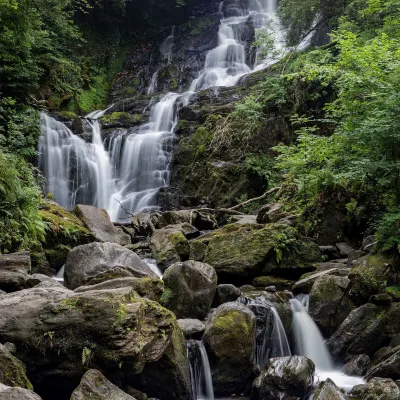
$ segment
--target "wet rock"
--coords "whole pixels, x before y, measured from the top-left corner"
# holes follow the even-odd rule
[[[209,358],[214,388],[216,395],[226,395],[239,394],[246,390],[246,388],[254,377],[254,371],[255,367],[253,359],[254,349],[255,325],[255,315],[245,306],[237,302],[226,303],[217,308],[210,318],[206,323],[206,330],[203,338]]]
[[[343,257],[348,257],[354,249],[347,243],[346,242],[342,242],[340,243],[336,243],[336,246],[339,252],[339,255]]]
[[[156,260],[159,267],[164,270],[170,265],[177,262],[186,260],[189,258],[190,246],[188,241],[185,236],[181,225],[177,225],[173,226],[171,225],[166,228],[156,230],[150,239],[149,245],[152,253],[152,257]]]
[[[235,285],[227,284],[222,284],[217,286],[215,294],[212,305],[213,307],[217,307],[224,303],[236,301],[241,295],[241,290],[234,286]]]
[[[296,282],[291,280],[274,276],[263,276],[253,279],[252,285],[256,287],[261,287],[274,286],[279,290],[291,290],[291,289]]]
[[[15,345],[15,344],[8,342],[7,342],[3,345],[11,354],[15,354],[17,350],[16,346]]]
[[[155,226],[158,222],[161,216],[161,213],[154,213],[142,212],[132,217],[132,225],[137,235],[141,236],[146,237],[153,234],[155,230]]]
[[[71,399],[72,400],[135,400],[133,397],[124,392],[105,378],[103,374],[97,370],[91,369],[84,374],[79,385],[72,394]]]
[[[8,386],[15,387],[19,387],[28,389],[32,390],[33,386],[27,377],[25,367],[22,362],[13,355],[6,346],[0,344],[0,383]]]
[[[347,398],[340,390],[332,380],[328,378],[325,382],[320,383],[319,387],[317,389],[314,395],[313,400],[346,400]]]
[[[175,313],[178,318],[191,318],[204,319],[209,312],[216,289],[217,283],[217,277],[214,268],[207,264],[190,260],[182,263],[177,263],[169,267],[165,272],[163,278],[165,286],[165,291],[162,300],[166,307]]]
[[[124,382],[129,380],[142,371],[145,365],[159,360],[170,346],[176,322],[172,313],[155,302],[137,296],[131,288],[126,288],[75,293],[65,289],[51,287],[46,289],[40,288],[28,289],[8,295],[0,299],[0,342],[9,341],[16,344],[17,348],[16,356],[26,365],[28,375],[34,386],[40,393],[71,393],[78,384],[80,379],[89,366],[93,365],[104,374],[112,372],[114,379]],[[171,390],[177,389],[171,383]],[[177,372],[172,364],[170,368]]]
[[[371,357],[376,351],[391,340],[400,330],[400,319],[398,318],[400,311],[400,303],[393,303],[389,306],[379,306],[368,303],[352,311],[328,341],[327,344],[333,357],[337,360],[346,361],[355,355],[366,354]]]
[[[350,393],[350,395],[358,399],[363,400],[377,399],[392,400],[398,400],[400,397],[400,390],[394,381],[390,379],[380,378],[372,378],[367,384],[355,386]]]
[[[11,387],[4,385],[0,383],[0,400],[41,400],[41,397],[35,393],[30,390],[17,387]]]
[[[396,285],[399,281],[399,276],[394,267],[391,259],[381,254],[377,254],[375,255],[370,255],[359,259],[357,263],[352,269],[349,275],[351,282],[350,296],[360,305],[366,303],[370,297],[383,291],[387,286]]]
[[[303,278],[295,283],[292,288],[292,292],[296,295],[301,293],[306,294],[308,294],[311,290],[316,280],[323,276],[335,274],[338,274],[338,269],[336,268],[331,268],[327,270],[320,272],[307,274],[307,277]]]
[[[70,251],[66,260],[64,276],[66,288],[75,289],[86,284],[91,279],[105,273],[107,274],[108,279],[112,279],[116,277],[121,277],[121,275],[113,276],[113,269],[124,270],[130,277],[156,277],[156,274],[134,253],[117,244],[111,243],[95,243],[79,246]]]
[[[277,290],[275,286],[269,286],[265,288],[265,291],[268,292],[273,293],[277,292]]]
[[[85,286],[81,286],[74,290],[75,293],[81,293],[89,291],[98,290],[116,289],[126,287],[130,287],[142,297],[144,297],[154,301],[160,301],[160,298],[164,290],[164,285],[163,281],[158,278],[154,278],[150,277],[146,278],[137,278],[119,278],[106,281],[101,283]]]
[[[319,260],[320,254],[318,246],[313,242],[300,236],[294,228],[285,225],[273,224],[268,225],[250,224],[246,225],[236,224],[230,224],[194,240],[191,244],[192,249],[199,244],[208,247],[203,249],[204,262],[214,266],[220,280],[230,283],[241,282],[263,275],[274,275],[274,272],[279,272],[279,276],[297,278],[305,272],[316,269],[311,265]],[[291,238],[291,243],[287,249],[278,250],[279,258],[276,249],[280,247],[276,240],[281,234]]]
[[[205,326],[200,320],[194,319],[178,319],[178,324],[184,335],[186,339],[191,339],[200,340],[202,337],[205,330]]]
[[[394,380],[400,379],[400,346],[399,346],[389,351],[379,359],[377,364],[373,365],[368,371],[366,375],[367,380],[374,377],[390,378]]]
[[[313,362],[305,357],[297,356],[287,357],[273,358],[269,360],[260,376],[254,381],[251,396],[251,400],[274,400],[281,397],[281,395],[297,397],[303,397],[307,395],[312,388],[315,370],[315,366]]]
[[[121,245],[126,245],[132,242],[130,236],[124,233],[113,225],[106,210],[87,205],[77,205],[74,210],[75,213],[85,226],[99,242],[104,242],[115,243]]]
[[[241,291],[242,292],[250,292],[256,290],[256,288],[254,286],[250,285],[243,285],[239,288]]]
[[[364,376],[368,369],[371,363],[370,357],[368,355],[365,354],[356,356],[349,361],[343,366],[342,370],[346,375],[353,376]]]
[[[359,259],[367,255],[367,253],[363,251],[359,250],[352,250],[349,255],[348,257],[347,266],[348,268],[352,268],[357,262]]]
[[[31,269],[31,258],[29,252],[19,252],[21,253],[1,254],[0,257],[0,290],[8,293],[13,292],[24,289],[26,286],[26,282],[29,277],[28,274]]]
[[[309,313],[320,329],[325,336],[330,336],[347,317],[352,310],[356,307],[348,296],[348,289],[350,282],[349,278],[324,274],[318,278],[313,285],[310,293],[309,306]]]
[[[371,358],[371,359],[373,363],[374,364],[378,362],[387,354],[392,350],[392,348],[388,346],[386,346],[379,348],[373,355]]]

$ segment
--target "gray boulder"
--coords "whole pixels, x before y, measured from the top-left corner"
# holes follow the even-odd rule
[[[273,203],[265,205],[261,208],[257,215],[256,220],[257,223],[264,224],[275,222],[282,218],[284,214],[282,213],[281,208],[282,210],[282,205],[278,203]]]
[[[194,319],[178,319],[178,324],[184,335],[187,340],[192,339],[199,340],[201,339],[203,335],[205,330],[205,326],[200,320]]]
[[[279,398],[283,395],[290,397],[305,397],[311,390],[313,385],[315,370],[315,366],[313,362],[306,357],[298,356],[287,357],[273,358],[269,360],[260,376],[254,381],[251,394],[251,400],[275,400]]]
[[[82,286],[74,290],[75,293],[81,293],[95,290],[99,290],[116,289],[126,287],[130,287],[142,297],[144,297],[154,301],[160,301],[160,298],[164,290],[164,285],[163,281],[158,278],[154,278],[150,277],[146,278],[128,278],[119,278],[110,280],[100,283],[92,285]]]
[[[164,357],[167,351],[174,353],[177,360],[181,358],[185,359],[185,347],[173,340],[176,331],[183,338],[172,313],[153,301],[138,297],[131,288],[126,288],[75,293],[64,289],[52,287],[45,289],[36,287],[0,297],[0,341],[16,343],[17,349],[16,355],[26,366],[28,375],[34,385],[46,383],[46,390],[63,391],[71,390],[70,385],[84,374],[89,367],[94,366],[107,376],[111,372],[114,379],[122,384],[131,382],[137,375],[141,373],[146,365],[154,363]],[[186,388],[180,384],[189,377],[186,363],[182,365],[169,363],[169,374],[175,374],[179,379],[170,382],[170,390],[182,393]],[[165,400],[161,392],[159,398]]]
[[[135,398],[124,392],[105,378],[106,377],[97,370],[91,369],[84,374],[79,385],[72,394],[71,400],[135,400]]]
[[[135,277],[156,277],[156,274],[141,260],[137,254],[117,244],[111,243],[99,243],[92,243],[76,247],[69,252],[65,266],[64,278],[66,287],[70,289],[75,289],[86,284],[91,279],[95,278],[100,275],[106,273],[109,280],[120,276],[121,275],[113,276],[113,270],[118,269],[124,270],[128,276]]]
[[[210,318],[206,323],[206,330],[203,339],[209,357],[215,394],[221,396],[226,395],[239,394],[243,392],[254,378],[255,367],[254,360],[255,316],[246,306],[237,302],[226,303],[217,308]]]
[[[301,293],[306,294],[310,293],[311,290],[316,280],[322,276],[326,275],[337,274],[338,274],[338,269],[336,268],[327,269],[329,270],[313,273],[308,274],[308,276],[301,279],[294,284],[292,288],[292,292],[296,295]]]
[[[174,312],[178,319],[187,318],[204,319],[209,312],[216,289],[217,283],[217,276],[213,267],[207,264],[190,260],[182,263],[177,263],[169,267],[165,272],[163,278],[165,286],[164,299],[164,303],[167,308]]]
[[[215,294],[213,301],[213,307],[217,307],[222,304],[229,302],[235,301],[241,296],[241,292],[238,288],[231,284],[222,284],[217,286]]]
[[[43,282],[51,282],[53,285],[62,287],[63,285],[62,284],[51,277],[41,274],[34,274],[29,276],[26,282],[26,288],[31,288],[40,284]]]
[[[400,379],[400,346],[399,346],[389,351],[378,360],[377,364],[373,365],[368,371],[365,378],[369,379],[373,377],[390,378],[394,380]]]
[[[92,234],[97,241],[104,242],[115,243],[121,245],[126,245],[131,243],[131,237],[115,227],[110,218],[106,210],[87,205],[77,205],[74,211],[75,213],[85,226]]]
[[[318,278],[313,285],[310,293],[309,306],[309,313],[320,329],[325,336],[330,336],[347,317],[352,310],[356,308],[352,301],[348,295],[348,288],[351,281],[346,277],[334,276],[325,274]]]
[[[362,251],[367,252],[371,252],[376,244],[377,242],[375,238],[375,236],[371,235],[366,237],[365,237],[362,242],[362,246],[361,247]]]
[[[29,252],[19,252],[21,253],[3,254],[0,255],[0,290],[4,291],[8,293],[13,292],[24,289],[26,286],[26,282],[29,276],[28,275],[31,269],[31,258]]]
[[[361,400],[372,400],[376,399],[387,400],[399,400],[400,396],[400,390],[396,383],[393,380],[385,378],[372,378],[367,384],[355,386],[350,393],[351,396]]]
[[[11,387],[4,385],[0,383],[0,400],[41,400],[41,397],[32,391],[27,389],[16,387]]]
[[[371,363],[371,361],[369,356],[365,354],[361,355],[356,356],[349,361],[343,366],[342,370],[346,375],[353,376],[364,376],[368,369]]]
[[[342,243],[337,243],[336,246],[339,252],[339,255],[343,257],[348,257],[353,250],[354,250],[349,244],[345,242],[340,242]]]
[[[347,396],[344,395],[332,380],[328,378],[326,381],[321,383],[317,389],[314,395],[313,400],[347,400]]]

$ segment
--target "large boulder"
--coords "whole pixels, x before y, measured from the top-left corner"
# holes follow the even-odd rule
[[[328,275],[339,275],[338,268],[334,267],[323,271],[319,271],[314,273],[305,274],[305,276],[302,276],[300,280],[295,283],[292,288],[292,291],[294,295],[301,294],[309,294],[313,286],[317,279],[323,276]]]
[[[226,303],[217,308],[206,324],[206,330],[203,338],[209,358],[212,375],[214,390],[217,395],[224,395],[239,394],[246,390],[251,381],[254,377],[254,372],[255,366],[253,358],[254,353],[255,323],[255,315],[245,306],[237,302]]]
[[[217,276],[213,267],[207,264],[190,260],[182,263],[177,263],[169,267],[165,272],[163,277],[165,288],[163,299],[163,304],[169,309],[174,312],[178,319],[186,318],[203,319],[208,315],[217,286]]]
[[[91,369],[84,374],[79,385],[72,394],[71,399],[69,400],[135,400],[135,398],[129,395],[110,382],[101,372]]]
[[[299,397],[304,398],[311,390],[313,385],[315,370],[315,366],[313,362],[306,357],[298,356],[287,357],[273,358],[269,360],[260,376],[254,381],[251,396],[251,400],[274,400],[279,398],[283,395],[296,398]]]
[[[0,383],[8,386],[15,387],[19,387],[28,389],[32,390],[33,388],[31,383],[27,377],[25,367],[22,362],[18,359],[11,353],[7,347],[0,344]]]
[[[64,276],[66,288],[75,289],[88,283],[91,279],[95,278],[103,273],[107,273],[108,280],[119,277],[121,275],[113,276],[112,271],[115,269],[123,269],[127,274],[127,276],[136,277],[157,277],[147,264],[142,261],[137,254],[117,244],[111,243],[101,243],[95,242],[85,245],[79,246],[70,251],[66,260]]]
[[[96,368],[108,377],[111,373],[115,381],[129,382],[138,374],[142,372],[146,364],[154,363],[164,356],[168,348],[185,358],[185,351],[175,347],[172,337],[176,329],[176,320],[172,313],[155,302],[140,297],[130,288],[126,288],[75,293],[65,288],[51,287],[49,288],[33,288],[0,297],[0,341],[14,343],[17,347],[16,356],[26,365],[28,375],[39,393],[60,393],[59,399],[63,399],[74,390],[82,376],[89,367]],[[179,376],[184,370],[176,365],[170,364],[170,372]],[[171,390],[183,390],[174,386],[175,382],[170,382]]]
[[[217,286],[215,294],[213,301],[213,307],[217,307],[225,303],[235,301],[241,296],[241,292],[238,288],[233,285],[229,284],[222,284]]]
[[[253,278],[262,275],[273,275],[284,276],[297,279],[305,272],[314,270],[313,264],[320,259],[319,247],[311,240],[301,237],[294,228],[286,225],[276,224],[263,225],[255,224],[231,224],[203,236],[191,242],[191,258],[206,262],[213,265],[220,279],[230,283],[247,281],[251,282]]]
[[[29,252],[19,252],[21,253],[3,254],[0,255],[0,290],[7,292],[12,292],[24,289],[26,286],[26,282],[29,277],[28,273],[30,272],[31,268],[31,258]]]
[[[393,303],[389,306],[378,306],[372,303],[368,303],[358,308],[353,310],[327,342],[327,344],[333,357],[339,361],[347,361],[355,355],[366,354],[371,357],[375,352],[391,340],[400,330],[400,303]]]
[[[328,379],[320,384],[315,393],[314,392],[313,400],[346,400],[347,398],[340,390],[332,380],[328,378]]]
[[[152,253],[152,257],[157,261],[157,264],[163,271],[170,265],[177,262],[189,259],[190,247],[189,243],[185,235],[182,225],[172,225],[161,229],[159,229],[154,232],[150,239],[149,245]]]
[[[350,281],[348,278],[344,277],[328,275],[321,275],[315,282],[311,289],[309,301],[309,313],[320,329],[325,336],[330,336],[346,318],[355,307],[348,295],[348,288]]]
[[[384,290],[386,286],[396,286],[400,281],[400,276],[395,267],[395,264],[391,258],[381,254],[365,256],[358,260],[356,264],[352,269],[349,275],[351,282],[350,296],[360,305],[366,303],[371,296],[379,293]]]
[[[140,278],[128,277],[126,278],[119,278],[105,281],[101,283],[79,287],[73,291],[76,293],[81,293],[95,290],[116,289],[126,287],[130,287],[141,296],[155,301],[159,301],[164,290],[164,285],[163,281],[158,278],[154,278],[150,277],[146,278]]]
[[[342,370],[346,375],[353,376],[364,376],[368,369],[371,363],[371,361],[369,356],[365,354],[361,355],[356,356],[349,361],[343,366]]]
[[[101,209],[90,205],[77,205],[74,210],[75,213],[85,226],[98,241],[103,242],[115,243],[121,245],[126,245],[131,243],[131,237],[115,227],[111,221],[108,213],[105,209]]]
[[[22,388],[16,387],[10,387],[6,385],[4,385],[0,383],[0,400],[41,400],[41,397],[35,393],[30,390]]]
[[[400,397],[400,390],[397,384],[393,380],[385,378],[372,378],[367,384],[355,386],[349,394],[354,398],[362,400],[373,400],[377,399],[386,400],[398,400]]]
[[[397,347],[391,350],[378,360],[377,364],[373,365],[368,371],[366,377],[368,379],[375,377],[390,378],[394,380],[400,379],[400,346]]]
[[[200,340],[202,337],[204,333],[205,329],[205,325],[200,320],[194,319],[178,319],[178,324],[184,335],[186,339],[191,339]]]

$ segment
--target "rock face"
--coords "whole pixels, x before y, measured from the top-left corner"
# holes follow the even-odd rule
[[[11,387],[4,385],[0,383],[0,400],[41,400],[41,397],[35,393],[30,390],[17,387]]]
[[[16,343],[17,349],[16,357],[25,363],[30,379],[39,393],[44,389],[66,394],[61,399],[74,390],[83,374],[90,367],[94,367],[106,374],[112,373],[114,379],[123,382],[134,378],[149,363],[153,363],[163,357],[168,348],[173,350],[178,357],[185,358],[185,350],[175,347],[172,338],[176,329],[176,322],[172,313],[155,302],[138,297],[131,288],[95,291],[76,294],[64,288],[33,288],[0,297],[0,341]],[[170,372],[178,376],[186,371],[180,366],[170,364]],[[170,383],[172,390],[182,391],[173,385],[176,381]]]
[[[155,301],[159,301],[162,294],[164,290],[164,286],[163,281],[157,278],[131,278],[119,278],[110,280],[97,284],[85,286],[81,286],[74,290],[75,293],[81,293],[95,290],[116,289],[126,287],[130,287],[141,296]]]
[[[254,381],[251,396],[251,400],[273,400],[281,398],[282,393],[289,397],[304,397],[309,393],[312,388],[315,370],[315,366],[313,362],[305,357],[297,356],[287,357],[273,358],[268,361],[264,370],[258,378]]]
[[[241,292],[238,288],[233,285],[229,284],[222,284],[217,286],[213,302],[213,307],[217,307],[225,303],[235,301],[241,296]]]
[[[156,277],[156,274],[133,252],[119,245],[112,243],[95,243],[79,246],[70,251],[66,260],[64,277],[66,287],[73,289],[84,285],[97,276],[107,272],[108,274],[108,279],[113,279],[112,270],[117,269],[123,269],[127,274],[127,276],[138,277]]]
[[[127,394],[107,380],[103,374],[97,370],[91,369],[84,374],[80,383],[73,393],[70,400],[135,400],[134,397]]]
[[[371,357],[375,352],[391,340],[400,330],[400,321],[399,317],[400,307],[400,303],[393,303],[389,306],[378,306],[374,304],[368,303],[352,311],[328,341],[327,344],[333,357],[337,360],[348,361],[351,357],[361,354],[366,354]]]
[[[316,391],[314,395],[313,400],[346,400],[347,398],[339,389],[332,380],[328,378],[326,381],[321,383]]]
[[[255,364],[253,360],[255,331],[255,316],[246,306],[236,303],[227,303],[220,306],[206,323],[206,330],[203,338],[209,358],[214,388],[216,395],[229,395],[245,391],[253,377]]]
[[[353,358],[348,362],[346,363],[342,369],[342,370],[346,375],[353,376],[364,376],[368,369],[371,363],[370,357],[368,355],[364,354],[365,355],[360,355]]]
[[[98,241],[114,243],[121,245],[126,245],[132,242],[130,236],[117,229],[111,221],[109,216],[106,210],[87,205],[77,205],[74,211],[75,213],[85,226]]]
[[[372,378],[367,384],[355,386],[352,390],[350,394],[358,399],[365,400],[375,399],[394,400],[398,400],[400,397],[400,390],[396,383],[392,379],[378,378]]]
[[[13,355],[7,348],[7,347],[0,344],[0,383],[8,386],[15,387],[19,387],[29,389],[33,389],[32,385],[26,375],[25,367],[22,362],[15,357]]]
[[[311,265],[318,261],[320,256],[319,247],[313,242],[299,236],[295,229],[286,225],[274,224],[267,225],[251,224],[246,225],[238,224],[231,224],[202,236],[191,243],[191,257],[208,263],[214,267],[220,279],[229,283],[246,280],[250,282],[254,278],[261,275],[277,274],[279,271],[279,276],[299,277],[305,272],[316,269]],[[288,242],[283,246],[279,243],[282,237]]]
[[[371,367],[368,371],[366,377],[368,379],[375,377],[390,378],[394,380],[400,379],[400,345],[391,350],[377,361],[379,362]]]
[[[178,324],[184,335],[186,339],[193,339],[200,340],[202,337],[205,330],[205,326],[200,320],[194,319],[178,319]]]
[[[315,282],[310,293],[309,306],[309,313],[324,335],[330,336],[346,318],[355,307],[348,295],[348,288],[350,281],[348,278],[344,277],[328,275],[321,275]]]
[[[167,268],[163,277],[165,288],[163,299],[166,307],[175,313],[178,318],[192,318],[201,320],[205,318],[210,310],[212,301],[216,290],[217,282],[217,276],[213,267],[207,264],[190,260],[182,263],[177,263]]]
[[[184,234],[181,225],[171,226],[162,229],[156,230],[152,236],[151,236],[149,245],[152,253],[152,257],[156,260],[159,267],[164,270],[170,265],[177,262],[187,260],[189,257],[190,248],[189,243]]]
[[[29,252],[19,252],[21,253],[3,254],[0,255],[0,290],[7,292],[12,292],[20,290],[26,288],[26,281],[29,277],[28,274],[31,268],[31,258]]]

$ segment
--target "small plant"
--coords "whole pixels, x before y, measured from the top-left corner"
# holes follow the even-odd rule
[[[88,366],[93,358],[94,356],[94,350],[96,347],[96,345],[95,344],[91,344],[90,347],[84,347],[82,351],[82,364]]]

